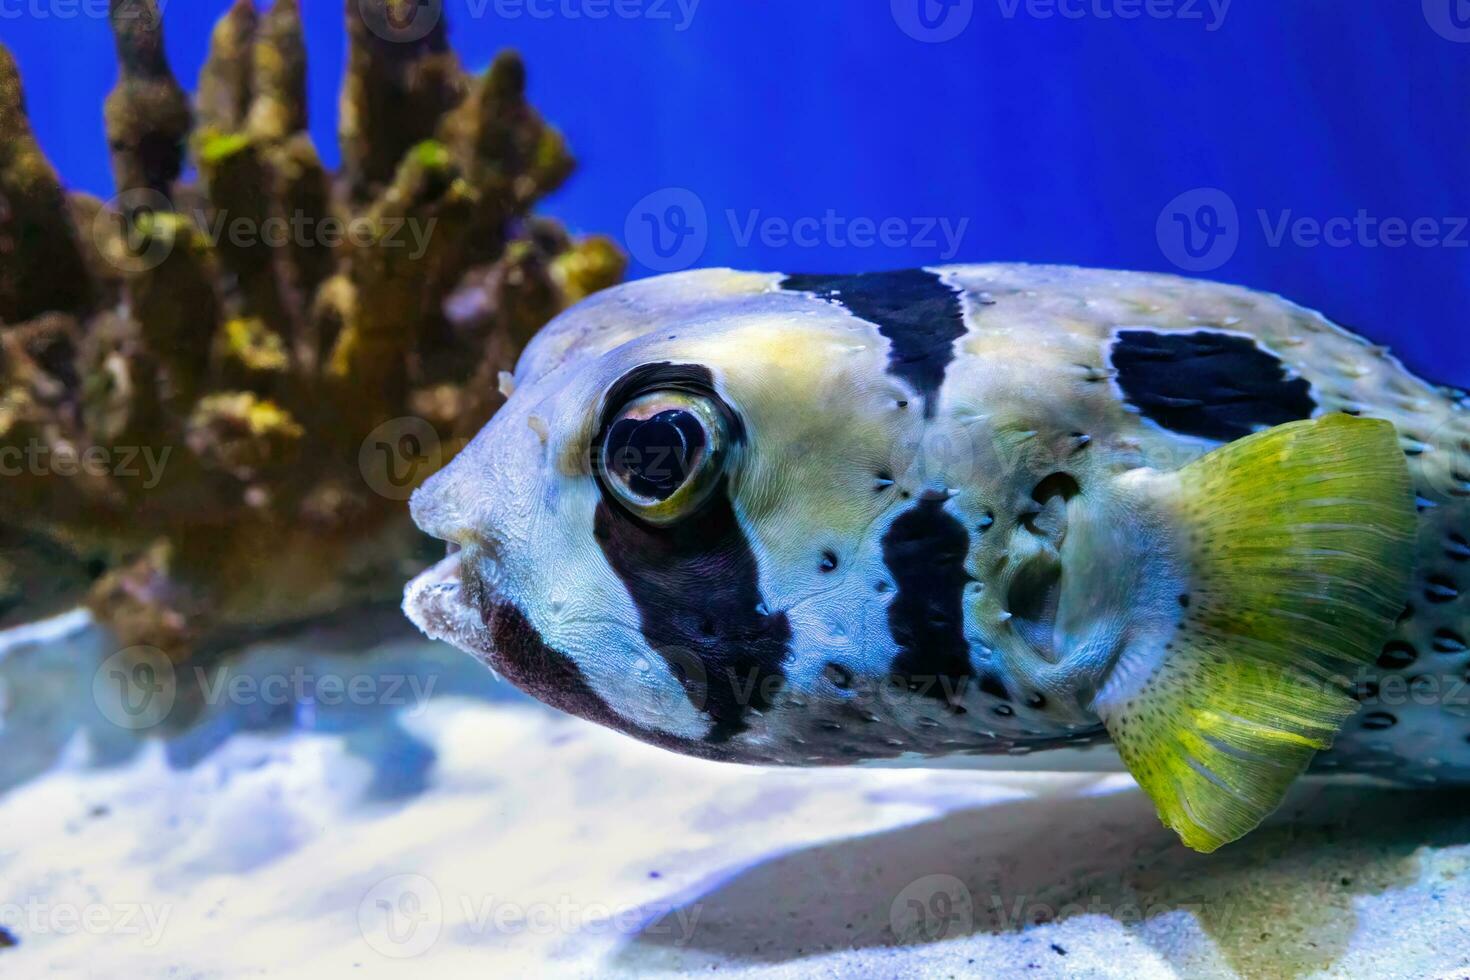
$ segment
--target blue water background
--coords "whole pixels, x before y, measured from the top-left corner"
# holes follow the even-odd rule
[[[701,0],[619,0],[445,0],[453,40],[469,65],[480,68],[502,46],[518,47],[530,64],[533,101],[567,135],[581,163],[575,178],[543,208],[581,231],[631,234],[637,276],[668,262],[650,247],[655,231],[686,247],[673,263],[810,271],[858,271],[947,261],[1026,260],[1173,271],[1198,265],[1200,274],[1283,293],[1393,346],[1410,364],[1439,380],[1470,385],[1470,230],[1460,224],[1470,213],[1470,9],[1465,0],[1235,0],[1219,17],[1221,0],[1152,0],[1167,16],[1122,17],[1143,0],[971,0],[946,8],[934,0]],[[111,191],[100,105],[116,74],[111,40],[97,0],[0,0],[0,37],[21,62],[39,141],[72,186],[105,195]],[[345,53],[340,0],[303,0],[309,30],[311,126],[325,158],[335,162],[336,98]],[[168,48],[175,71],[190,88],[206,52],[209,28],[228,0],[172,0],[164,5]],[[1333,245],[1273,232],[1283,219],[1355,219],[1360,213],[1375,222],[1396,218],[1432,230],[1395,248],[1382,235],[1350,230]],[[920,1],[941,33],[963,26],[950,41],[921,41]],[[888,223],[887,237],[851,232],[855,218]],[[801,219],[807,238],[787,242],[780,229]],[[952,249],[932,218],[964,231]]]

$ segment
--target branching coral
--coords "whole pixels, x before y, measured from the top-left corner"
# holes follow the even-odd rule
[[[477,78],[460,67],[435,4],[432,24],[405,31],[404,0],[346,0],[350,56],[341,97],[341,172],[325,170],[306,131],[306,54],[297,0],[277,0],[264,13],[239,0],[217,24],[192,106],[165,60],[155,0],[110,0],[120,71],[104,111],[117,195],[111,203],[65,190],[31,134],[15,62],[0,46],[0,608],[13,621],[85,595],[90,607],[128,642],[150,643],[176,656],[235,630],[300,620],[394,593],[425,547],[406,518],[406,495],[471,436],[499,405],[496,380],[536,328],[572,302],[621,278],[624,258],[606,238],[571,239],[558,224],[529,215],[535,202],[567,179],[573,164],[561,136],[526,103],[524,65],[508,52]]]

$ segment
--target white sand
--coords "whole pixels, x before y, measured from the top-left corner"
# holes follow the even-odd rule
[[[1212,977],[1217,976],[1470,976],[1470,795],[1405,792],[1319,781],[1302,787],[1265,829],[1209,858],[1188,853],[1161,828],[1127,777],[916,771],[747,769],[683,759],[548,711],[497,686],[451,651],[402,638],[348,660],[332,651],[358,642],[323,634],[258,649],[236,670],[258,681],[304,666],[321,676],[369,668],[382,701],[389,683],[408,671],[436,695],[421,703],[304,708],[239,691],[181,737],[139,739],[100,718],[90,698],[94,668],[109,652],[90,632],[61,645],[19,646],[0,656],[0,918],[21,944],[0,951],[0,976],[607,976],[684,971],[730,976]],[[268,728],[292,719],[310,730]],[[224,736],[243,722],[258,732]]]

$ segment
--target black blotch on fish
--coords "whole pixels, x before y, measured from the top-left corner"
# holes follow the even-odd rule
[[[1384,646],[1377,660],[1377,666],[1391,670],[1399,670],[1413,663],[1418,658],[1417,650],[1410,644],[1403,641],[1396,640],[1388,643]]]
[[[874,324],[890,343],[888,371],[911,385],[924,398],[924,417],[934,416],[936,398],[949,364],[955,359],[954,342],[966,333],[959,293],[936,274],[922,269],[849,275],[790,275],[780,284],[783,290],[812,293],[825,300],[841,305],[856,316]]]
[[[1435,652],[1450,654],[1464,652],[1468,649],[1465,639],[1458,633],[1446,628],[1435,631],[1432,644]]]
[[[974,673],[963,631],[963,593],[971,578],[964,567],[970,539],[964,525],[944,510],[944,501],[925,498],[896,518],[881,542],[883,558],[896,586],[895,595],[888,607],[889,630],[899,650],[891,665],[891,674],[907,685],[909,690],[956,707],[966,682]]]
[[[1431,575],[1426,583],[1424,593],[1426,599],[1432,603],[1441,604],[1453,601],[1459,596],[1459,589],[1457,583],[1446,575]]]
[[[638,609],[644,638],[679,677],[691,704],[710,715],[713,724],[705,740],[718,745],[747,728],[748,710],[765,711],[784,682],[783,666],[790,641],[790,626],[784,613],[770,614],[759,591],[756,559],[734,514],[723,481],[713,498],[697,516],[663,529],[643,523],[604,497],[594,518],[594,534],[615,573],[619,575]],[[722,414],[732,443],[745,441],[743,421],[716,393],[712,371],[704,365],[658,362],[635,367],[613,384],[605,394],[597,438],[593,442],[594,459],[623,405],[640,394],[655,389],[677,389],[708,397]],[[704,677],[698,681],[687,679],[694,660]]]
[[[1446,537],[1445,550],[1447,556],[1456,561],[1465,561],[1470,560],[1470,542],[1463,536],[1457,533],[1451,533]]]
[[[573,659],[548,645],[520,609],[507,601],[485,606],[484,619],[491,631],[495,651],[490,664],[511,684],[535,698],[555,708],[669,750],[705,758],[717,758],[719,753],[711,746],[641,726],[617,714],[593,689]]]
[[[1149,330],[1125,330],[1117,333],[1110,359],[1126,402],[1158,425],[1181,434],[1226,442],[1247,436],[1257,429],[1310,418],[1317,407],[1306,379],[1288,377],[1284,364],[1249,338],[1210,331],[1166,333]]]
[[[784,682],[784,666],[792,633],[785,613],[769,613],[759,589],[756,559],[735,515],[723,483],[699,515],[665,528],[644,524],[603,499],[595,513],[594,534],[609,563],[627,589],[639,613],[642,633],[651,647],[672,666],[695,658],[704,674],[704,685],[685,688],[693,705],[709,714],[713,724],[706,740],[719,744],[747,729],[748,710],[766,711]]]
[[[1010,694],[1002,681],[994,675],[987,672],[980,675],[979,690],[1003,702],[1010,700]]]

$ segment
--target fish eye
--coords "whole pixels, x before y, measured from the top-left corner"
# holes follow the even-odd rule
[[[717,485],[727,456],[728,433],[724,414],[711,397],[679,390],[647,392],[626,403],[609,421],[598,452],[599,473],[604,487],[621,505],[650,524],[671,524],[696,512]]]

